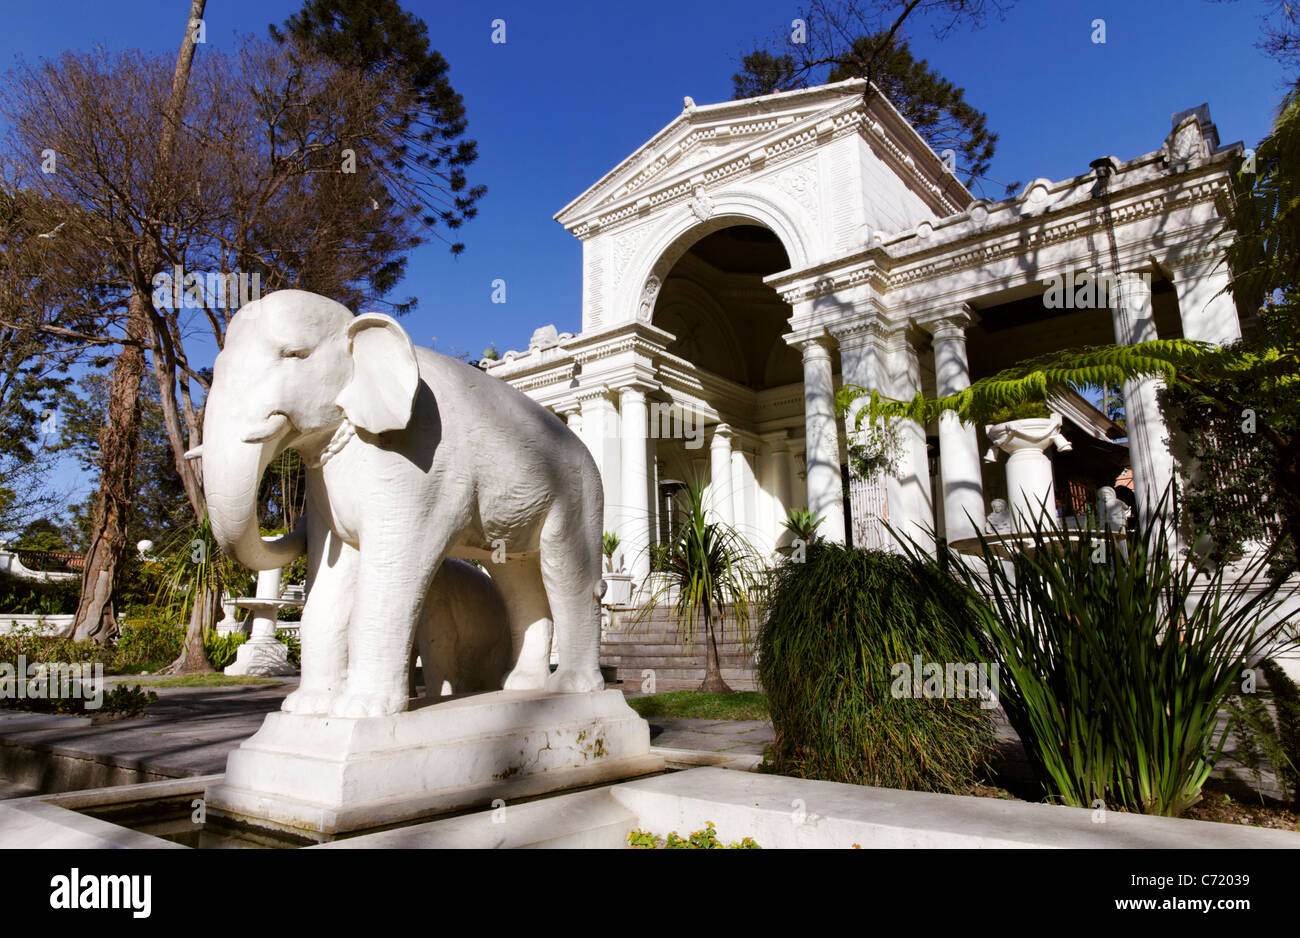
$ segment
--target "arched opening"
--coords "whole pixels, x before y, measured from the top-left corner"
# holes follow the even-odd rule
[[[677,257],[662,279],[652,314],[652,324],[674,336],[666,353],[691,365],[689,387],[665,381],[663,395],[651,400],[650,435],[654,440],[660,539],[675,531],[673,496],[685,479],[707,483],[706,500],[718,518],[732,524],[760,550],[773,548],[788,509],[802,507],[801,452],[803,433],[802,358],[785,340],[792,309],[763,278],[790,269],[790,255],[772,229],[742,219],[727,227],[701,226],[706,231]],[[669,411],[681,411],[689,434],[656,424],[656,417]]]

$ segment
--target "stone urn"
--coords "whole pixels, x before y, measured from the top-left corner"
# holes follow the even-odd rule
[[[633,575],[629,573],[605,573],[604,578],[606,585],[606,591],[601,603],[606,606],[625,606],[630,604],[633,590],[632,585]]]
[[[1009,506],[1013,529],[1018,532],[1032,531],[1045,511],[1054,519],[1056,506],[1052,463],[1046,451],[1054,444],[1058,451],[1068,451],[1073,447],[1062,433],[1062,414],[1053,412],[1046,417],[1024,418],[986,426],[985,431],[993,447],[984,458],[988,462],[996,462],[998,449],[1008,454],[1006,477]]]

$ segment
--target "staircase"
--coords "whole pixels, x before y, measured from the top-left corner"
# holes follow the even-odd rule
[[[615,670],[616,679],[639,685],[644,679],[643,671],[652,670],[657,681],[701,681],[704,675],[705,655],[703,624],[699,623],[692,641],[683,646],[678,626],[670,610],[657,608],[641,622],[635,622],[640,609],[629,607],[614,607],[609,610],[610,621],[602,636],[600,651],[600,665]],[[751,623],[750,647],[742,643],[731,619],[718,646],[723,680],[737,689],[738,685],[755,686],[757,680],[755,656],[757,621]]]

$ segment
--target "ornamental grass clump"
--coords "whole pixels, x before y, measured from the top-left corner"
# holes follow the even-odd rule
[[[1247,663],[1286,636],[1287,622],[1278,612],[1281,585],[1263,576],[1271,557],[1259,557],[1242,576],[1229,582],[1223,570],[1180,548],[1172,534],[1179,521],[1168,495],[1138,529],[1122,533],[1092,529],[1066,530],[1044,513],[1036,529],[1002,562],[996,545],[979,535],[985,563],[975,563],[945,547],[936,561],[915,541],[904,548],[913,562],[948,568],[970,598],[967,605],[988,635],[999,670],[1001,702],[1049,799],[1076,807],[1109,806],[1147,814],[1177,816],[1200,799],[1201,790],[1223,749],[1228,729],[1218,716],[1241,682]]]
[[[786,561],[774,571],[768,609],[758,635],[760,680],[766,693],[776,737],[769,754],[770,770],[780,774],[868,785],[954,793],[969,792],[993,747],[992,700],[975,698],[975,687],[951,685],[945,677],[959,667],[971,673],[986,661],[979,648],[978,621],[961,589],[940,571],[893,554],[821,542],[809,545],[805,562]],[[918,664],[930,674],[937,665],[946,680],[921,682],[913,672]]]

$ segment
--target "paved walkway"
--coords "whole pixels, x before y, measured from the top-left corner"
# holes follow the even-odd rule
[[[279,709],[282,699],[298,685],[296,677],[274,685],[253,685],[217,688],[158,688],[159,699],[140,718],[96,723],[85,717],[52,716],[0,709],[0,743],[45,749],[59,754],[93,759],[154,776],[184,777],[224,772],[227,754],[260,728],[266,714]],[[724,753],[761,755],[774,738],[770,722],[651,717],[650,721],[652,746]],[[1012,790],[1030,783],[1032,777],[1023,747],[999,709],[995,712],[999,750],[999,782]],[[1246,770],[1223,759],[1213,773],[1217,777],[1238,782],[1248,796]],[[0,776],[0,800],[36,793]],[[641,696],[638,684],[609,685],[631,696]],[[1262,787],[1276,798],[1279,793],[1275,780],[1266,773]],[[658,692],[682,688],[660,686]]]
[[[0,740],[6,743],[46,749],[59,754],[106,761],[123,768],[159,776],[184,777],[224,772],[227,754],[259,729],[266,714],[279,709],[282,699],[297,686],[297,679],[287,679],[281,684],[212,688],[158,688],[159,699],[140,718],[96,723],[85,717],[55,716],[0,709]],[[764,721],[728,721],[655,718],[650,721],[653,746],[744,754],[761,754],[773,738],[770,724]],[[0,800],[32,794],[33,790],[0,778]],[[148,684],[147,679],[131,678],[130,682]]]

